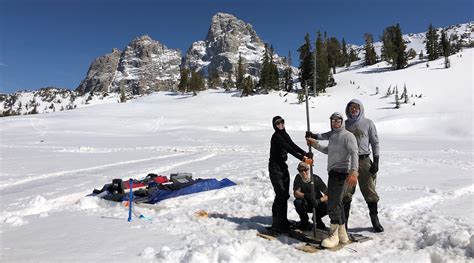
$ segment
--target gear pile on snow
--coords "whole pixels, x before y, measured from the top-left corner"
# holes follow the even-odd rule
[[[93,191],[92,196],[97,196],[107,200],[120,202],[130,200],[129,194],[131,188],[132,189],[133,195],[133,201],[136,203],[146,203],[153,204],[165,199],[205,191],[213,190],[235,185],[235,183],[226,178],[219,180],[213,178],[209,179],[193,179],[191,173],[175,173],[170,175],[170,180],[168,177],[151,173],[141,180],[134,179],[131,187],[129,181],[122,181],[122,179],[113,179],[111,183],[104,185],[101,190],[95,189]]]

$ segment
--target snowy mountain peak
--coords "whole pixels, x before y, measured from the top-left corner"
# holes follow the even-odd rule
[[[184,66],[200,71],[206,75],[210,72],[216,72],[222,77],[236,70],[239,55],[241,55],[247,69],[247,73],[257,78],[261,68],[261,59],[264,49],[264,43],[259,37],[251,24],[245,22],[230,14],[222,13],[218,13],[212,17],[210,26],[205,40],[192,43],[186,54]],[[277,64],[278,68],[282,70],[286,66],[284,60],[275,54],[274,60]]]
[[[249,41],[258,43],[262,43],[262,42],[256,33],[251,24],[246,23],[243,21],[238,19],[234,16],[230,14],[222,13],[218,13],[212,17],[211,24],[206,38],[206,42],[211,43],[218,43],[221,48],[222,46],[221,52],[230,51],[235,51],[235,45],[232,45],[233,42],[238,42],[238,37],[247,36],[251,39],[240,39],[247,42]]]
[[[123,52],[117,49],[113,49],[111,53],[98,58],[94,60],[90,67],[86,77],[81,83],[77,89],[80,93],[95,92],[118,92],[122,89],[128,93],[137,94],[143,94],[164,89],[168,90],[176,85],[176,82],[179,77],[179,66],[181,63],[181,51],[178,49],[169,49],[164,45],[158,41],[154,40],[148,35],[143,35],[132,40],[125,48]]]

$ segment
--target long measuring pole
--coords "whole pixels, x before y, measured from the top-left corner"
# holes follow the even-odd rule
[[[309,108],[309,103],[308,98],[309,100],[308,91],[308,85],[305,85],[305,93],[306,107],[307,127],[307,131],[310,131],[310,127]],[[310,168],[311,188],[312,201],[313,200],[315,200],[314,180],[313,175],[313,166],[311,163]],[[313,235],[316,239],[316,209],[312,203],[313,225]],[[312,152],[311,145],[308,145],[309,149],[308,152],[310,153]]]

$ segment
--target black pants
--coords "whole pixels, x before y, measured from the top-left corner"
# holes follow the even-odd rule
[[[312,205],[306,200],[302,198],[295,198],[294,203],[295,209],[299,216],[301,222],[308,222],[309,218],[307,213],[312,213]],[[328,214],[327,211],[327,206],[326,202],[320,202],[316,207],[316,221],[319,222],[321,221],[321,218]]]
[[[345,181],[349,173],[343,173],[332,171],[330,171],[328,181],[328,204],[327,208],[328,210],[328,214],[330,218],[331,224],[336,224],[340,225],[345,224],[345,216],[343,204],[343,197],[345,193],[345,186],[344,188]]]
[[[289,229],[289,223],[287,217],[287,202],[290,196],[289,193],[289,188],[290,178],[287,164],[284,162],[279,162],[269,161],[269,171],[270,179],[274,189],[275,194],[275,198],[272,207],[272,227],[276,229],[286,230]]]

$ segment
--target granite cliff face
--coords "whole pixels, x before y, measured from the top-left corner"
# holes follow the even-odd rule
[[[205,40],[194,42],[186,53],[184,64],[188,68],[197,70],[201,72],[205,75],[216,72],[222,77],[224,77],[231,72],[235,73],[239,57],[241,54],[248,73],[256,78],[260,77],[260,72],[262,65],[261,60],[264,49],[264,43],[259,37],[253,28],[251,24],[246,23],[232,15],[223,13],[218,13],[212,17],[210,26]],[[281,71],[286,67],[286,61],[274,53],[274,60]]]
[[[121,89],[128,93],[137,94],[144,94],[156,91],[173,89],[177,84],[179,77],[179,68],[182,60],[180,50],[176,49],[169,49],[158,41],[152,40],[149,36],[145,35],[135,39],[121,52],[115,48],[111,53],[96,59],[89,68],[86,78],[78,86],[77,91],[82,93],[93,92],[120,92]]]

